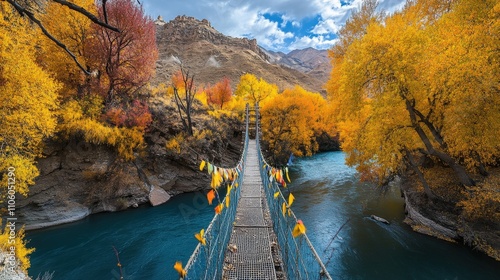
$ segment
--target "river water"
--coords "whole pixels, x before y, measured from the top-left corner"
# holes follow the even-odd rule
[[[391,190],[383,196],[369,184],[359,182],[355,170],[345,166],[343,152],[331,152],[297,160],[291,169],[292,184],[288,186],[296,198],[293,208],[298,218],[303,220],[307,228],[307,233],[334,279],[500,279],[500,263],[463,246],[442,241],[413,232],[409,227],[402,223],[404,216],[403,201],[398,190]],[[175,261],[180,260],[185,264],[197,243],[193,235],[202,228],[206,228],[213,215],[213,209],[207,205],[203,193],[177,195],[169,203],[156,207],[146,207],[115,213],[96,214],[76,223],[26,233],[30,241],[29,245],[36,248],[31,258],[30,276],[35,276],[46,271],[54,272],[54,279],[86,279],[99,280],[119,279],[119,271],[113,245],[118,251],[125,279],[176,279],[176,273],[172,268]],[[372,213],[391,221],[390,225],[378,223],[368,218]],[[338,232],[337,238],[331,238]]]

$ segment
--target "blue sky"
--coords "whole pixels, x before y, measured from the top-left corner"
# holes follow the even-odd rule
[[[269,50],[280,51],[287,53],[292,50],[313,47],[319,49],[329,49],[336,41],[335,34],[345,22],[353,9],[359,8],[363,0],[141,0],[146,13],[155,19],[161,15],[166,22],[180,15],[192,16],[198,19],[208,19],[214,28],[226,35],[237,37],[245,37],[257,39],[259,45]],[[379,7],[388,12],[392,12],[404,6],[405,0],[379,0]]]

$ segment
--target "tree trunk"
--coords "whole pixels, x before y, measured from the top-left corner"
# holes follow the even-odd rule
[[[183,112],[183,106],[182,101],[178,93],[178,89],[174,87],[174,97],[177,107],[179,116],[183,125],[185,131],[188,133],[188,126],[182,112]]]
[[[410,151],[406,150],[405,149],[406,155],[407,159],[408,158],[410,165],[417,175],[423,186],[425,194],[426,194],[429,199],[436,199],[438,198],[431,189],[419,167]]]
[[[189,136],[192,136],[193,134],[192,122],[191,115],[191,106],[192,105],[188,104],[186,112],[187,118],[187,132]]]
[[[424,144],[429,154],[438,157],[442,161],[450,166],[453,170],[460,181],[464,186],[474,186],[475,182],[468,174],[464,167],[458,164],[451,156],[444,152],[435,149],[425,132],[417,121],[416,116],[413,105],[411,104],[410,100],[406,99],[406,107],[409,113],[411,122],[413,127],[417,133]]]

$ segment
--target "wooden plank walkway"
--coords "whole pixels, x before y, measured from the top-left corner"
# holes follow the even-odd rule
[[[277,279],[275,267],[271,250],[271,242],[270,231],[272,228],[269,221],[264,218],[268,209],[264,198],[257,151],[255,140],[250,140],[249,143],[243,180],[234,225],[225,259],[223,280],[272,280]]]

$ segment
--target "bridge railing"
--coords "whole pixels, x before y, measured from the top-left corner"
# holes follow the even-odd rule
[[[249,108],[247,104],[246,111],[246,124],[244,138],[244,146],[242,154],[238,163],[235,169],[239,174],[234,181],[231,182],[232,191],[230,193],[229,199],[231,203],[218,214],[216,214],[205,231],[206,245],[198,244],[185,267],[186,273],[185,279],[200,280],[217,279],[222,279],[225,252],[229,242],[236,214],[237,203],[239,199],[240,189],[238,186],[242,185],[243,176],[245,167],[244,163],[246,158],[249,139]],[[226,205],[227,196],[225,196],[221,205]]]
[[[298,220],[294,213],[289,207],[288,203],[281,191],[278,183],[272,173],[273,170],[278,170],[268,164],[263,156],[260,144],[260,132],[258,107],[256,107],[256,129],[257,149],[259,156],[259,160],[261,176],[271,217],[273,222],[273,227],[281,253],[284,267],[288,279],[332,279],[325,267],[323,263],[306,234],[301,235],[297,237],[293,237],[292,231]],[[283,203],[285,203],[285,213],[283,213]],[[305,224],[307,227],[307,220]]]

